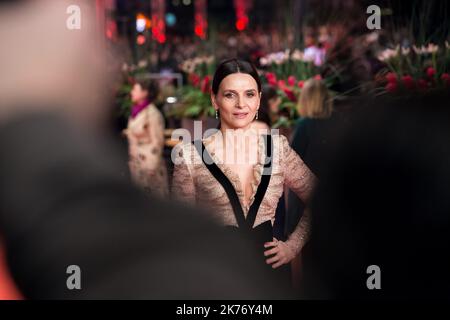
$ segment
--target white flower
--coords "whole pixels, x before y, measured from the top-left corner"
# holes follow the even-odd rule
[[[425,49],[423,46],[419,48],[420,47],[416,47],[414,44],[413,46],[413,51],[417,54],[421,55],[425,53],[424,51]]]
[[[273,60],[275,63],[275,64],[279,65],[283,63],[283,61],[284,63],[286,59],[285,57],[285,53],[283,52],[278,52],[273,55]]]
[[[427,47],[423,46],[422,46],[419,48],[415,46],[413,46],[413,50],[414,50],[416,54],[422,55],[425,54],[434,53],[438,51],[439,49],[440,48],[436,45],[432,43],[429,43]]]
[[[438,51],[439,49],[440,48],[436,45],[432,43],[431,43],[427,45],[426,51],[429,53],[434,53]]]
[[[284,53],[284,59],[287,60],[290,58],[290,49],[286,49]]]
[[[194,71],[195,67],[192,60],[191,61],[190,59],[185,61],[181,64],[181,68],[184,72],[188,73],[192,73]]]
[[[201,64],[202,62],[202,58],[198,57],[197,57],[193,59],[193,64],[196,65]]]
[[[138,63],[138,67],[141,68],[147,67],[147,61],[145,60],[140,60]]]
[[[303,61],[304,57],[303,52],[299,51],[301,50],[295,49],[293,53],[292,54],[291,59],[295,61]]]
[[[268,63],[268,59],[264,57],[262,57],[261,59],[260,57],[260,62],[261,66],[266,66]]]
[[[398,47],[394,50],[395,49],[386,49],[381,52],[377,57],[380,61],[386,61],[391,59],[397,56],[399,52],[399,48]]]
[[[206,59],[206,63],[209,64],[213,63],[214,59],[214,56],[208,56]]]

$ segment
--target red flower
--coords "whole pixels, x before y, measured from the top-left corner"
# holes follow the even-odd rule
[[[283,88],[287,85],[286,84],[285,80],[278,80],[278,87],[282,89],[285,89]]]
[[[413,77],[409,75],[406,75],[402,77],[402,79],[404,86],[408,89],[414,89],[415,85]]]
[[[273,86],[276,86],[277,82],[276,75],[273,73],[269,72],[267,73],[266,74],[266,78],[269,84]]]
[[[318,81],[322,80],[322,78],[320,74],[316,75],[314,77],[315,80],[320,80]]]
[[[189,76],[189,80],[195,88],[200,82],[200,78],[197,74],[193,73],[192,72]]]
[[[210,84],[210,78],[208,75],[204,77],[202,83],[201,91],[204,93],[209,93],[211,88],[210,87],[209,82]]]
[[[397,81],[397,75],[394,73],[390,72],[386,74],[386,78],[389,84],[390,83],[395,83],[396,85]]]
[[[420,79],[419,78],[418,83],[419,88],[424,89],[428,89],[428,85],[427,81],[423,80],[425,79]]]
[[[393,82],[389,82],[386,86],[385,88],[387,91],[392,93],[393,92],[397,91],[398,86],[397,83]]]
[[[303,88],[304,84],[304,81],[302,80],[301,79],[298,83],[298,87],[301,88]]]
[[[426,72],[428,77],[431,78],[433,78],[435,76],[436,72],[436,70],[434,68],[430,67],[428,68],[427,68]]]
[[[291,75],[291,76],[288,77],[288,85],[291,86],[295,86],[296,80],[296,78],[295,77]]]
[[[441,76],[441,80],[448,86],[450,86],[450,75],[447,73],[443,73]]]
[[[133,77],[129,76],[127,78],[127,82],[132,85],[133,85],[137,82],[136,81]]]
[[[286,88],[284,89],[283,90],[287,96],[289,100],[293,101],[294,103],[297,99],[293,91],[289,89]]]

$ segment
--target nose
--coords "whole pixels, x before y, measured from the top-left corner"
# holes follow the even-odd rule
[[[236,107],[240,109],[244,108],[244,101],[243,97],[242,97],[239,95],[238,95],[236,103]]]

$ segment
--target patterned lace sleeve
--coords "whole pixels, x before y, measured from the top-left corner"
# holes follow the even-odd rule
[[[317,181],[316,177],[310,170],[299,156],[289,145],[287,139],[283,136],[281,136],[281,146],[282,150],[281,157],[281,164],[283,167],[285,183],[304,203],[308,203]],[[297,255],[307,241],[310,233],[310,216],[308,208],[304,213],[293,233],[289,237],[286,243],[291,250]]]
[[[172,198],[189,203],[195,205],[196,196],[195,195],[195,187],[189,163],[193,163],[186,160],[189,155],[185,148],[181,143],[174,148],[173,152],[174,166],[174,170],[172,182],[172,186],[171,190]]]

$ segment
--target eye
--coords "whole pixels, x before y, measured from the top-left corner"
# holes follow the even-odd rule
[[[223,95],[227,98],[233,98],[234,94],[229,92],[227,93],[226,93]]]
[[[256,95],[252,92],[250,92],[246,94],[248,95],[246,96],[250,97],[254,97]]]

